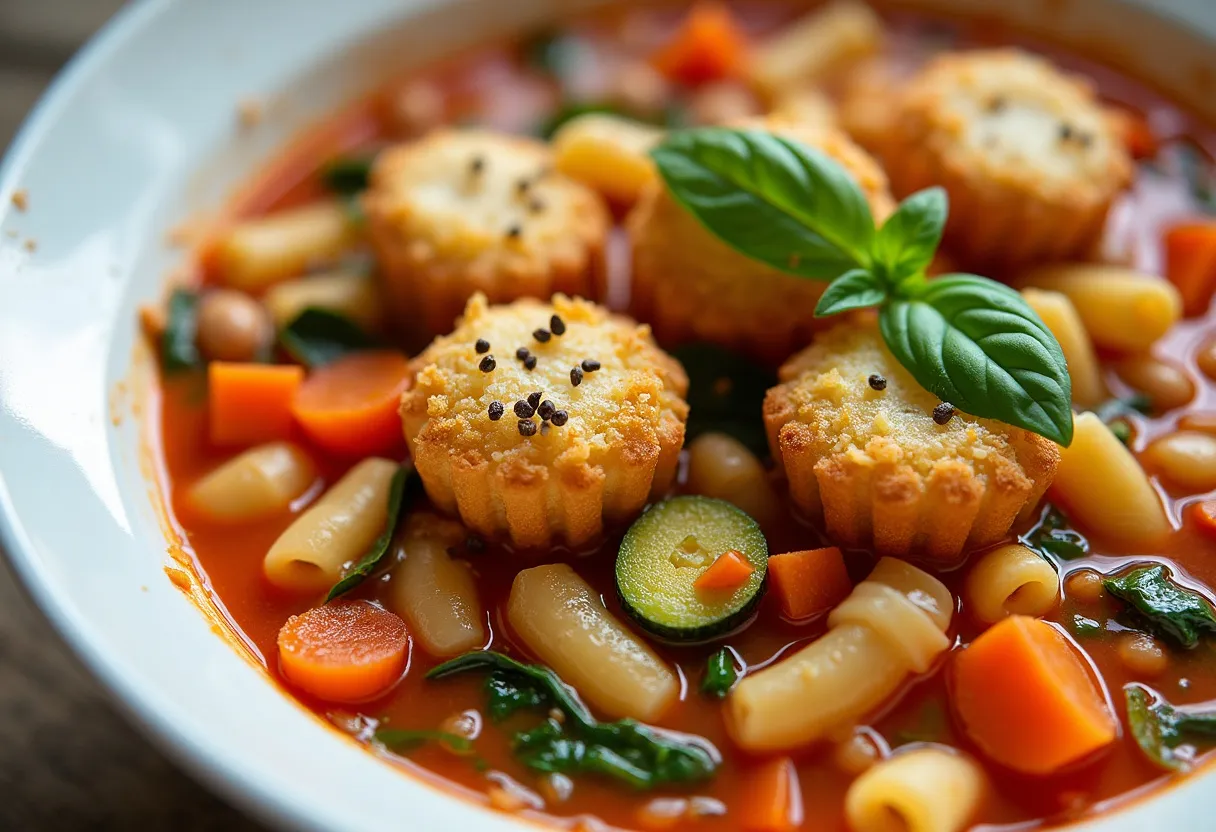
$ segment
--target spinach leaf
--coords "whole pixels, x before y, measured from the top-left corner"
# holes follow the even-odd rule
[[[201,368],[203,360],[197,345],[198,315],[200,298],[198,293],[184,289],[175,289],[168,300],[166,326],[161,336],[160,351],[161,363],[165,372],[172,373]]]
[[[734,662],[734,657],[728,649],[723,648],[709,657],[700,688],[704,694],[721,699],[725,697],[738,679],[739,674]]]
[[[370,155],[342,156],[331,160],[322,168],[321,177],[324,184],[333,193],[342,196],[350,197],[368,188],[370,175],[375,156]]]
[[[1137,743],[1148,759],[1163,769],[1174,771],[1186,771],[1192,764],[1191,753],[1179,753],[1178,748],[1184,744],[1200,742],[1211,743],[1216,737],[1216,711],[1183,710],[1173,706],[1149,689],[1133,682],[1124,687],[1129,729]]]
[[[979,276],[958,274],[941,277],[923,284],[913,297],[892,299],[882,310],[879,324],[887,347],[925,389],[971,415],[999,420],[1032,431],[1065,446],[1071,442],[1073,430],[1070,377],[1061,348],[1048,329],[1015,289]]]
[[[874,257],[876,264],[885,269],[888,280],[893,283],[922,274],[932,261],[941,240],[948,212],[948,197],[941,187],[932,187],[913,194],[903,201],[878,232],[874,242]]]
[[[525,677],[505,671],[499,670],[491,673],[487,678],[485,687],[489,695],[488,711],[493,722],[500,722],[519,710],[539,708],[548,701],[547,694],[533,682]]]
[[[698,782],[715,775],[721,758],[716,749],[707,740],[671,734],[629,719],[608,723],[598,722],[573,691],[549,667],[523,664],[505,655],[488,651],[476,651],[459,656],[430,670],[427,679],[439,679],[466,672],[488,670],[498,678],[491,695],[502,695],[510,682],[509,703],[499,703],[511,713],[527,699],[536,707],[556,708],[564,714],[562,722],[550,717],[537,727],[515,734],[511,745],[519,760],[536,771],[598,774],[642,790],[669,784]],[[521,693],[529,687],[539,696]]]
[[[1047,503],[1042,510],[1039,521],[1020,538],[1020,542],[1045,557],[1050,556],[1060,560],[1072,560],[1087,556],[1090,550],[1090,544],[1084,536],[1070,527],[1068,518],[1057,508]]]
[[[1209,601],[1197,592],[1180,587],[1171,580],[1169,570],[1161,564],[1134,569],[1120,577],[1104,579],[1103,585],[1110,594],[1130,605],[1155,631],[1189,649],[1197,646],[1201,635],[1216,633],[1216,616]]]
[[[326,309],[308,308],[300,312],[279,334],[279,343],[292,358],[308,367],[313,368],[330,363],[350,353],[379,348],[381,343],[343,316]]]
[[[723,432],[737,439],[762,458],[768,454],[767,435],[762,416],[762,405],[768,389],[777,383],[775,373],[740,354],[719,346],[705,343],[684,345],[675,349],[672,354],[684,367],[689,379],[689,391],[686,398],[690,407],[689,419],[686,426],[686,441],[708,432]]]
[[[409,506],[422,492],[421,481],[412,465],[403,464],[393,476],[390,486],[386,524],[380,536],[376,538],[367,552],[358,559],[347,573],[331,589],[325,599],[326,604],[354,588],[373,572],[388,552],[396,529]]]
[[[674,132],[651,153],[673,197],[713,233],[735,249],[778,270],[811,279],[831,280],[856,267],[869,268],[875,227],[871,210],[855,180],[838,162],[818,150],[764,131],[712,127]]]
[[[428,730],[384,729],[375,732],[373,740],[397,753],[407,753],[431,742],[441,743],[454,752],[462,754],[472,753],[473,745],[471,740],[448,732]]]
[[[853,269],[835,279],[827,288],[817,304],[815,312],[816,316],[825,317],[857,309],[865,308],[883,303],[887,298],[887,289],[874,274],[865,269]]]

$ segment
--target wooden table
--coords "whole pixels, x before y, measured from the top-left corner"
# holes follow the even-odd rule
[[[131,729],[18,588],[6,568],[0,567],[0,830],[148,830],[252,832],[263,829],[205,791]],[[122,3],[118,0],[0,0],[0,148],[6,147],[27,112],[56,71]]]

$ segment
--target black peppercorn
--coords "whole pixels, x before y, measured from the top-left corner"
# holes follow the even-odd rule
[[[529,419],[534,415],[535,410],[527,401],[519,400],[513,406],[514,413],[521,419]]]
[[[572,385],[577,387],[583,381],[583,372],[581,368],[576,366],[570,370],[570,380]]]
[[[588,373],[596,372],[601,368],[601,364],[598,360],[592,359],[584,359],[581,363],[582,370]]]
[[[564,410],[557,410],[551,416],[550,420],[553,425],[560,427],[567,423],[569,416],[568,412]]]
[[[542,328],[538,328],[533,333],[533,337],[539,342],[544,343],[549,341],[552,337],[549,330]]]
[[[531,371],[536,367],[537,363],[537,356],[529,354],[523,361],[524,366],[527,370]]]
[[[501,402],[495,401],[489,405],[488,412],[489,418],[493,421],[498,421],[504,415],[505,409],[504,405]]]
[[[527,403],[535,410],[541,402],[542,396],[542,391],[535,391],[527,396]]]
[[[546,421],[552,418],[557,409],[553,402],[549,400],[542,401],[536,411],[541,418]]]
[[[944,425],[948,423],[955,414],[955,407],[951,404],[947,402],[942,402],[934,408],[932,414],[934,422],[940,425]]]
[[[488,373],[494,370],[496,366],[496,361],[493,355],[487,355],[481,359],[478,366],[481,371]]]
[[[530,437],[536,434],[537,428],[536,423],[530,419],[520,419],[518,423],[518,429],[521,436]]]
[[[486,339],[480,338],[475,343],[475,350],[477,354],[483,354],[488,352],[491,345]]]
[[[868,378],[868,383],[871,388],[876,391],[882,391],[886,389],[887,385],[887,380],[882,376],[878,374],[871,374]]]
[[[566,326],[561,317],[556,314],[551,316],[550,323],[550,329],[553,335],[560,336],[566,332]]]

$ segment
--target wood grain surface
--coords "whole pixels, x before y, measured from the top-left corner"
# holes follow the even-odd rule
[[[212,796],[138,735],[108,701],[107,696],[65,648],[4,567],[0,567],[0,830],[148,830],[254,832],[263,828]],[[123,4],[118,0],[0,0],[0,148],[6,148],[26,113],[60,67],[98,27]]]

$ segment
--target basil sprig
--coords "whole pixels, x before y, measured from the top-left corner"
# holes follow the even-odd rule
[[[1067,447],[1072,438],[1071,384],[1062,350],[1048,328],[1017,292],[993,280],[970,274],[952,274],[930,280],[924,274],[939,246],[948,213],[948,198],[941,188],[930,188],[909,196],[878,229],[863,192],[843,166],[818,150],[763,131],[711,127],[674,132],[651,153],[672,196],[714,234],[740,253],[799,278],[831,281],[814,311],[822,317],[860,308],[878,307],[881,333],[890,351],[925,389],[968,413],[1022,427]]]

